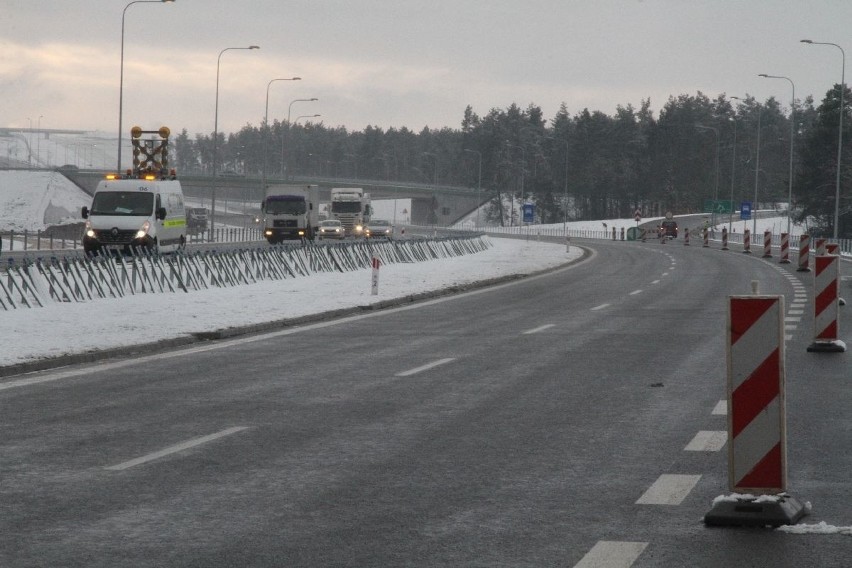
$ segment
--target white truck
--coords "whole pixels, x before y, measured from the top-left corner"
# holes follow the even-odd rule
[[[319,222],[319,187],[315,185],[271,185],[266,188],[264,200],[261,205],[261,209],[263,216],[264,236],[270,244],[276,244],[288,239],[303,239],[312,240]]]
[[[370,195],[364,192],[363,188],[331,188],[331,202],[330,206],[331,218],[339,220],[343,226],[346,235],[359,237],[363,235],[363,229],[370,219],[372,212]]]
[[[174,169],[168,169],[168,144],[170,132],[166,126],[156,131],[144,131],[136,125],[131,131],[131,138],[134,148],[134,167],[125,174],[109,174],[96,187],[91,207],[82,207],[82,217],[86,220],[82,240],[85,253],[91,255],[103,253],[107,249],[129,254],[137,250],[147,250],[155,253],[176,251],[185,248],[187,231],[183,191]],[[155,134],[160,137],[143,141],[142,134]]]

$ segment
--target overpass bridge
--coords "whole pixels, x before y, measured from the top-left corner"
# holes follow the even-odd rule
[[[267,185],[288,184],[312,184],[320,186],[320,200],[330,201],[330,190],[334,187],[360,187],[370,194],[372,199],[411,199],[411,224],[449,226],[473,211],[481,204],[480,195],[476,188],[436,185],[378,180],[295,176],[289,180],[281,178],[267,178]],[[185,195],[191,198],[209,203],[213,194],[215,180],[215,193],[218,207],[223,201],[260,204],[263,196],[262,178],[233,175],[220,176],[214,179],[211,175],[178,175]],[[103,179],[104,172],[99,170],[63,171],[63,174],[89,193],[93,193],[98,182]]]

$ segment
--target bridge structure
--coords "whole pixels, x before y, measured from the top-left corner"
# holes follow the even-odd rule
[[[320,186],[320,200],[330,201],[330,189],[336,187],[359,187],[368,192],[373,200],[410,199],[412,204],[410,214],[411,224],[448,226],[457,222],[481,205],[482,193],[475,188],[379,180],[296,176],[288,180],[267,177],[267,185],[292,184],[311,184]],[[222,202],[260,204],[264,191],[261,178],[235,175],[224,175],[215,179],[215,191],[218,208]],[[182,175],[178,174],[185,195],[193,200],[210,203],[214,189],[214,177],[207,175]],[[93,193],[99,181],[103,179],[105,172],[98,170],[62,171],[70,179],[88,193]]]

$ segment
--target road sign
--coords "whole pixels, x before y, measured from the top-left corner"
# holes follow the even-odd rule
[[[752,215],[752,202],[745,201],[741,203],[740,207],[741,215],[741,220],[750,220]]]
[[[729,200],[704,200],[703,212],[708,213],[723,214],[733,212],[733,203]]]
[[[534,220],[535,204],[523,204],[523,223],[532,223]]]
[[[634,214],[634,218],[637,223],[641,221],[641,211],[637,209]]]

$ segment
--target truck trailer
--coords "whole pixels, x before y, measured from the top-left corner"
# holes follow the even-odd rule
[[[270,244],[276,244],[285,240],[302,239],[313,240],[318,221],[319,211],[319,188],[315,185],[271,185],[266,188],[264,199],[261,205],[263,217],[264,236]]]

